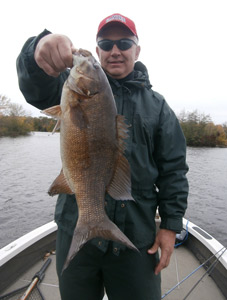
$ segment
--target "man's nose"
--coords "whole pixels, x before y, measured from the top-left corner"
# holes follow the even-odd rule
[[[116,44],[114,44],[112,50],[111,51],[111,55],[120,55],[121,53],[119,49]]]

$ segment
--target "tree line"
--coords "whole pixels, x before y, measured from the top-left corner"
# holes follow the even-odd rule
[[[177,116],[186,139],[187,145],[197,147],[227,147],[227,122],[221,125],[215,125],[212,121],[211,116],[200,113],[196,110],[192,112],[187,112],[183,111]],[[0,137],[7,136],[14,137],[22,135],[27,135],[31,132],[34,131],[51,132],[56,124],[56,120],[44,116],[42,117],[32,117],[27,114],[21,105],[13,103],[6,96],[0,95]]]
[[[186,140],[188,146],[201,147],[217,147],[215,146],[223,147],[227,147],[227,122],[221,125],[215,125],[212,121],[210,115],[206,115],[202,113],[199,113],[196,109],[192,112],[188,112],[182,111],[178,116],[179,121],[182,129],[184,133]]]
[[[4,95],[0,95],[0,137],[8,136],[11,137],[15,137],[23,135],[29,135],[33,131],[51,132],[56,124],[56,120],[44,116],[38,117],[33,117],[29,116],[23,108],[23,106],[19,104],[13,103]]]

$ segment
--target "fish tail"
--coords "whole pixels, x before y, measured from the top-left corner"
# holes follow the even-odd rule
[[[97,237],[118,242],[122,244],[135,251],[140,252],[134,245],[118,227],[106,216],[101,222],[97,223],[92,227],[90,223],[87,227],[84,223],[80,225],[79,219],[74,232],[70,248],[62,270],[62,273],[68,266],[71,261],[76,255],[81,248],[82,248],[85,243],[92,239]]]

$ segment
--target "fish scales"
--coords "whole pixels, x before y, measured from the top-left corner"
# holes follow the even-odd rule
[[[85,50],[79,50],[74,56],[74,65],[70,72],[70,74],[63,87],[61,101],[60,105],[49,108],[43,112],[58,119],[58,128],[60,125],[60,145],[62,165],[62,169],[59,175],[54,181],[49,189],[49,194],[53,196],[60,193],[75,194],[78,207],[79,216],[73,236],[71,245],[63,269],[67,268],[70,262],[86,242],[96,237],[102,238],[119,242],[134,250],[139,251],[132,243],[106,215],[104,204],[105,194],[108,193],[116,200],[133,200],[131,193],[130,166],[123,154],[125,147],[125,140],[127,137],[127,125],[125,124],[123,116],[118,116],[113,95],[106,76],[101,67],[91,54]]]

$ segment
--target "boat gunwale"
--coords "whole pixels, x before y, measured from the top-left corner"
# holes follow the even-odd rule
[[[57,227],[56,222],[52,221],[35,229],[24,235],[12,242],[0,249],[0,267],[1,267],[10,260],[19,254],[23,251],[31,246],[43,238],[56,231],[57,231]]]
[[[186,220],[188,219],[183,218],[183,226],[186,231],[187,231],[201,243],[214,255],[219,259],[219,261],[224,267],[227,271],[227,251],[225,251],[220,257],[221,251],[221,249],[225,250],[226,248],[217,240],[211,235],[203,229],[190,221]]]

